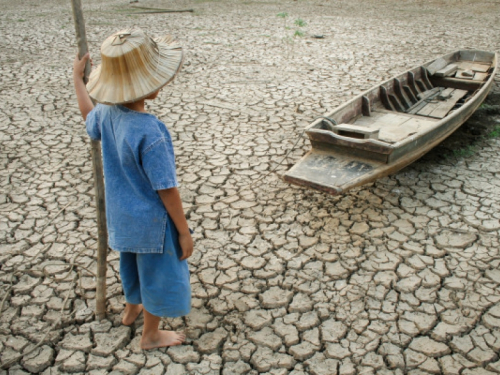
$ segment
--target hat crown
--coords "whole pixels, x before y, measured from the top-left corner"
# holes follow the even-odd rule
[[[127,53],[134,52],[139,53],[151,50],[157,51],[157,46],[155,41],[144,33],[141,29],[127,29],[125,30],[119,31],[113,34],[106,39],[101,46],[101,55],[109,57],[119,57]]]
[[[102,67],[101,74],[119,75],[124,76],[137,74],[146,76],[154,72],[157,68],[158,64],[159,52],[156,43],[150,38],[140,29],[134,29],[120,31],[112,35],[105,40],[101,47],[101,51]]]
[[[114,104],[131,102],[143,98],[156,91],[171,80],[180,68],[182,60],[182,50],[172,38],[168,36],[155,41],[140,29],[134,28],[116,32],[107,38],[101,46],[101,64],[91,76],[88,87],[90,95],[99,102]]]

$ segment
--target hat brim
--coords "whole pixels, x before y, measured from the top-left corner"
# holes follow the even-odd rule
[[[102,64],[98,66],[95,70],[91,72],[87,85],[87,89],[91,98],[100,103],[113,105],[131,103],[146,98],[163,87],[173,80],[182,67],[183,59],[183,53],[182,48],[169,34],[160,38],[154,39],[158,49],[157,53],[152,56],[150,61],[149,68],[143,64],[143,69],[137,70],[138,74],[130,74],[124,77],[119,74],[101,74],[102,68]],[[128,63],[132,65],[136,63],[132,57],[132,61]]]

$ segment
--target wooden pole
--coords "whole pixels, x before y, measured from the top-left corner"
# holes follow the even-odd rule
[[[91,156],[93,168],[97,215],[98,236],[97,259],[96,301],[95,314],[98,321],[106,317],[106,260],[108,247],[107,238],[107,231],[105,207],[105,198],[103,172],[100,141],[91,140]],[[79,57],[82,58],[88,51],[84,19],[80,0],[72,0],[72,5]],[[90,61],[88,61],[85,68],[84,82],[87,83],[91,67]]]

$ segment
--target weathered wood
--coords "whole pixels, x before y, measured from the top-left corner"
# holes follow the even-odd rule
[[[351,149],[356,149],[356,153],[363,150],[371,154],[389,154],[392,150],[388,145],[375,139],[358,139],[354,138],[350,139],[349,138],[340,136],[331,131],[315,129],[311,129],[306,131],[312,144],[321,144],[321,148],[331,149],[332,148],[346,147]]]
[[[388,95],[390,102],[396,110],[396,111],[401,112],[405,112],[405,108],[398,98],[394,94],[390,94]]]
[[[422,76],[422,80],[424,83],[427,89],[432,89],[433,87],[432,83],[430,81],[427,72],[428,71],[424,68],[421,69]]]
[[[389,99],[389,96],[387,90],[385,86],[380,86],[380,95],[381,101],[385,107],[385,108],[390,109],[394,111],[396,111],[396,109],[392,103]]]
[[[438,71],[442,69],[448,65],[448,61],[447,61],[443,58],[439,58],[437,59],[426,67],[427,72],[428,71],[430,75],[433,75]]]
[[[486,72],[491,68],[491,64],[489,63],[481,63],[470,61],[459,61],[455,63],[457,65],[459,70],[471,70],[477,72],[485,73]]]
[[[411,102],[403,91],[401,81],[395,77],[394,82],[394,91],[400,102],[404,108],[403,112],[411,106]]]
[[[436,99],[441,100],[446,100],[450,98],[455,90],[456,89],[451,88],[447,88],[438,93],[438,94],[436,97]]]
[[[403,116],[400,118],[404,121],[397,125],[389,125],[385,126],[380,130],[378,139],[381,141],[393,144],[403,141],[410,137],[414,136],[428,128],[433,127],[436,121],[430,121],[426,118],[411,118]]]
[[[108,236],[107,231],[103,172],[101,152],[101,146],[99,141],[91,140],[91,155],[94,178],[94,184],[97,214],[98,239],[97,250],[96,294],[96,299],[95,316],[99,321],[106,317],[106,260],[108,248],[108,244],[107,240]],[[88,48],[85,29],[85,24],[80,0],[72,0],[72,5],[79,58],[83,57],[88,51]],[[84,82],[87,82],[91,67],[89,60],[85,67]]]
[[[479,89],[484,82],[475,81],[471,80],[459,79],[452,77],[432,77],[432,81],[435,86],[446,87],[471,91],[475,91]]]
[[[371,106],[370,99],[366,96],[362,96],[362,112],[363,116],[371,116]]]
[[[419,94],[419,101],[414,104],[407,112],[409,114],[415,114],[422,108],[427,104],[427,100],[429,100],[440,93],[442,89],[443,88],[437,87],[434,88],[426,91],[421,94]]]
[[[448,112],[453,108],[457,101],[467,94],[467,91],[464,90],[448,89],[442,93],[446,100],[435,100],[429,103],[417,112],[418,115],[427,116],[437,118],[441,118],[445,117]],[[450,94],[445,93],[447,90]]]
[[[468,80],[472,80],[474,73],[470,70],[465,71],[459,70],[461,71],[457,71],[455,75],[455,78],[459,79]]]
[[[403,88],[406,94],[409,99],[411,104],[412,104],[418,101],[417,97],[416,97],[411,89],[408,85],[404,85]]]
[[[357,125],[351,124],[340,124],[334,127],[335,131],[341,136],[351,137],[356,138],[363,139],[376,138],[378,137],[379,129],[376,129]]]
[[[408,84],[414,95],[417,96],[421,91],[417,86],[416,84],[415,75],[413,72],[409,71],[407,76]]]
[[[435,73],[435,76],[440,77],[450,76],[458,70],[458,65],[456,64],[449,64],[444,68],[440,70]]]
[[[471,70],[472,70],[476,72],[486,73],[490,68],[491,66],[490,64],[486,64],[476,63],[471,66]]]
[[[418,87],[420,92],[424,92],[430,89],[425,85],[423,81],[419,79],[419,80],[416,81],[417,87]]]
[[[476,81],[485,81],[487,78],[488,74],[487,73],[483,73],[477,72],[479,73],[475,73],[473,80]]]
[[[481,62],[490,63],[496,58],[495,53],[487,51],[475,50],[462,50],[459,55],[459,59],[463,61]]]

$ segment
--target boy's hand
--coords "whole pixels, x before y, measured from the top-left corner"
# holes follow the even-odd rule
[[[80,59],[78,58],[78,54],[76,55],[73,66],[73,79],[78,102],[78,105],[83,118],[85,120],[88,114],[94,107],[86,88],[85,84],[83,80],[85,69],[85,65],[91,56],[87,53]]]
[[[80,61],[79,57],[77,52],[74,61],[73,68],[73,72],[74,78],[83,79],[84,75],[86,62],[89,60],[90,56],[91,55],[87,52],[82,58]]]
[[[187,234],[179,234],[179,238],[178,236],[180,247],[181,245],[182,253],[183,253],[181,258],[180,259],[180,260],[184,260],[188,258],[192,255],[194,246],[193,241],[193,240],[190,233],[185,233]]]

